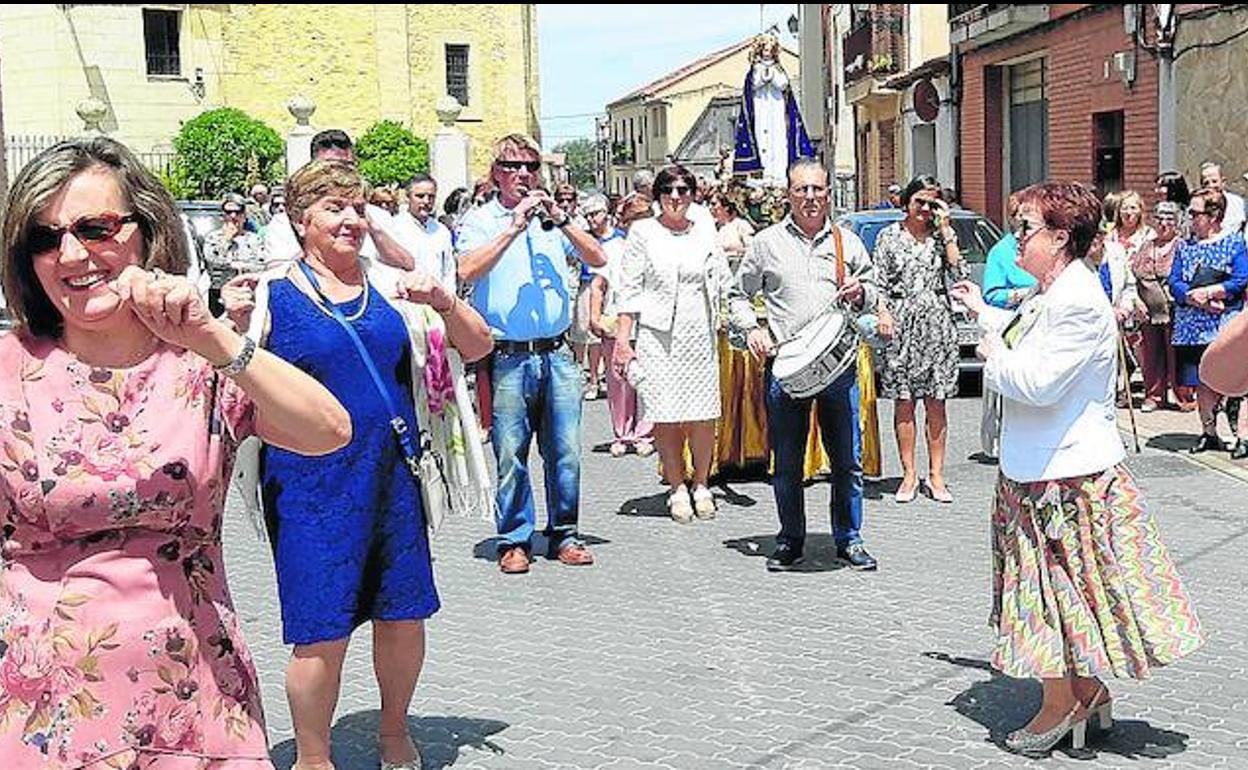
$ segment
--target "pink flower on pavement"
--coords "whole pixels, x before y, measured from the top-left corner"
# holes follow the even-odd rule
[[[27,704],[33,704],[51,694],[58,666],[51,648],[40,643],[42,638],[31,638],[29,629],[14,629],[11,641],[0,664],[0,688],[7,696]]]
[[[443,329],[431,327],[427,329],[427,357],[424,376],[428,397],[429,410],[435,414],[441,414],[446,404],[454,399],[454,385],[447,356],[445,339]]]

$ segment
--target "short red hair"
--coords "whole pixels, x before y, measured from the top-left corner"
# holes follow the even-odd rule
[[[1065,231],[1070,235],[1070,243],[1067,250],[1073,260],[1086,257],[1099,231],[1101,216],[1101,202],[1095,193],[1082,184],[1073,182],[1048,182],[1027,187],[1017,193],[1019,207],[1031,205],[1039,211],[1047,227]]]

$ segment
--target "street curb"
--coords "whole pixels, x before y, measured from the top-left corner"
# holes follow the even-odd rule
[[[1183,451],[1168,451],[1168,453],[1178,456],[1190,462],[1224,474],[1240,481],[1248,483],[1248,469],[1231,461],[1225,453],[1207,452],[1193,455]],[[1156,429],[1142,423],[1138,415],[1135,423],[1141,446],[1151,439],[1169,432]],[[1132,442],[1132,427],[1131,420],[1125,409],[1120,409],[1118,416],[1118,427],[1127,442]],[[1129,450],[1134,448],[1133,444],[1127,444]]]

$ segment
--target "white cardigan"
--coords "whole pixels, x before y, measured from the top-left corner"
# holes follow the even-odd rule
[[[1095,270],[1082,260],[1073,261],[1044,293],[1032,294],[1017,311],[1024,330],[1012,349],[1004,346],[990,355],[984,366],[984,385],[1003,395],[1000,467],[1004,476],[1019,482],[1060,479],[1098,473],[1124,460],[1125,454],[1117,427],[1115,403],[1119,345],[1117,323]],[[1001,335],[1016,314],[988,306],[978,317],[984,332]]]
[[[666,242],[671,237],[656,218],[638,220],[630,228],[619,270],[613,273],[619,280],[616,311],[620,314],[633,314],[637,324],[661,331],[671,331],[674,320],[679,286],[679,263],[673,256],[652,244],[672,245]],[[694,250],[703,255],[703,288],[713,335],[718,325],[721,304],[732,284],[733,278],[726,257],[717,242],[713,223],[691,219],[691,231],[674,237],[675,244],[681,249]]]

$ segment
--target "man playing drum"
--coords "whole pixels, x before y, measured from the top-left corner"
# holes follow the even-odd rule
[[[843,313],[845,334],[856,334],[851,316],[877,307],[878,293],[873,284],[873,262],[858,236],[830,222],[827,171],[813,159],[799,159],[787,171],[790,212],[782,221],[758,233],[739,266],[737,286],[730,299],[730,322],[737,333],[748,332],[748,346],[754,355],[769,360],[765,368],[765,399],[770,444],[774,454],[773,488],[781,521],[776,550],[766,564],[769,571],[789,571],[802,557],[806,531],[802,467],[812,403],[817,402],[822,441],[832,465],[831,519],[837,557],[858,570],[876,570],[877,562],[865,549],[860,535],[863,490],[857,373],[854,357],[816,395],[800,398],[790,395],[772,371],[772,358],[779,347],[797,339],[805,326],[829,313]],[[770,330],[760,327],[749,299],[761,292]],[[828,368],[822,358],[835,354],[835,339],[824,351],[810,350],[812,365]]]

